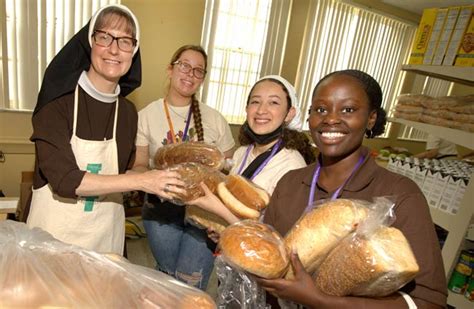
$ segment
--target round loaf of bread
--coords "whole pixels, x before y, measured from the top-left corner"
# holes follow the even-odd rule
[[[220,171],[224,166],[225,160],[225,156],[216,146],[200,142],[184,142],[182,143],[168,144],[158,149],[155,155],[154,161],[156,169],[164,169],[177,164],[189,162],[198,163]]]
[[[285,237],[285,244],[291,250],[298,253],[300,259],[305,269],[308,273],[312,274],[323,261],[326,256],[338,243],[342,239],[351,233],[367,216],[368,211],[364,204],[352,200],[344,199],[337,199],[320,205],[302,216],[290,230]],[[291,266],[285,278],[290,279],[295,278]]]
[[[220,183],[217,188],[217,192],[219,197],[228,209],[238,217],[243,218],[255,219],[259,217],[261,211],[268,205],[270,197],[268,193],[263,189],[254,184],[254,183],[239,175],[229,175],[226,179],[225,183]]]
[[[271,226],[252,220],[243,220],[227,227],[220,235],[219,246],[223,259],[232,266],[260,277],[269,279],[280,278],[287,270],[289,263],[289,257],[282,237]]]
[[[347,237],[337,246],[331,252],[320,266],[316,280],[317,286],[326,294],[339,296],[352,295],[357,296],[382,297],[393,293],[413,279],[419,271],[418,265],[408,242],[400,230],[390,227],[380,227],[374,234],[365,236],[355,234],[351,237]]]

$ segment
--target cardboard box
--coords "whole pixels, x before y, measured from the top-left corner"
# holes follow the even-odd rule
[[[438,208],[445,188],[449,179],[449,175],[443,173],[438,171],[436,174],[435,179],[434,177],[433,187],[430,191],[429,195],[427,199],[429,206],[433,207],[434,208]]]
[[[470,67],[474,66],[474,19],[472,13],[469,25],[464,34],[457,54],[455,62],[455,66],[466,66]]]
[[[448,8],[439,8],[437,11],[436,18],[434,23],[433,28],[427,47],[423,60],[423,65],[431,65],[434,56],[437,48],[438,44],[446,19],[448,11]]]
[[[447,66],[453,65],[462,40],[463,36],[467,29],[473,13],[474,6],[463,6],[460,10],[455,27],[453,32],[448,46],[445,55],[442,65],[449,65]]]
[[[456,193],[460,184],[462,181],[462,179],[456,177],[450,176],[447,183],[445,188],[438,208],[443,211],[448,212],[450,212],[450,209],[455,202],[456,197]]]
[[[422,64],[425,53],[432,31],[434,23],[436,18],[437,8],[424,9],[422,17],[415,36],[415,40],[412,49],[409,60],[409,64]]]
[[[33,178],[34,172],[26,171],[28,172],[22,172],[22,177],[20,187],[20,197],[18,207],[16,213],[16,219],[22,222],[26,222],[30,207],[30,201],[32,192]]]
[[[445,21],[443,29],[441,33],[435,53],[433,58],[432,65],[441,65],[442,63],[447,49],[458,18],[461,7],[457,6],[458,7],[452,7],[448,8],[448,12]]]

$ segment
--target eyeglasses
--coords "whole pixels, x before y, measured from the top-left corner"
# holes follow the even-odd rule
[[[178,65],[178,69],[181,73],[185,73],[186,74],[192,71],[193,71],[193,75],[198,79],[203,79],[205,76],[207,72],[203,69],[198,67],[193,68],[190,64],[178,60],[171,64],[176,65]]]
[[[108,47],[112,45],[113,41],[117,41],[118,48],[123,51],[126,52],[132,52],[137,44],[137,40],[133,38],[129,37],[116,37],[109,33],[104,31],[99,30],[95,30],[93,34],[94,42],[98,45],[104,47]]]

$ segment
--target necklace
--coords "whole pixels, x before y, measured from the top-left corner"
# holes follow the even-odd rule
[[[185,116],[181,114],[173,108],[175,108],[175,107],[169,99],[170,98],[166,98],[165,101],[169,102],[168,105],[169,110],[175,115],[180,118],[183,119],[184,123],[187,123],[187,117],[188,111]],[[191,105],[188,107],[191,108]]]
[[[169,107],[166,99],[164,99],[163,102],[165,112],[172,139],[172,143],[176,143],[176,140],[174,128],[169,112]],[[182,140],[185,141],[187,136],[191,116],[192,112],[190,104],[188,111],[187,117],[185,120],[185,126],[183,135]]]

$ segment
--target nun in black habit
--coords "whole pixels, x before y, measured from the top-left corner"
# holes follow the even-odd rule
[[[36,151],[32,198],[27,223],[30,227],[40,227],[61,241],[78,245],[90,250],[122,254],[124,246],[124,212],[121,192],[139,190],[169,198],[170,193],[164,191],[164,185],[169,182],[181,185],[176,173],[163,171],[150,171],[143,173],[129,172],[135,157],[135,140],[137,129],[137,112],[134,104],[124,97],[141,85],[141,67],[139,45],[140,30],[137,19],[127,7],[120,5],[108,5],[100,9],[92,18],[89,23],[74,36],[55,57],[46,70],[33,117],[33,134],[31,139],[35,144]]]

